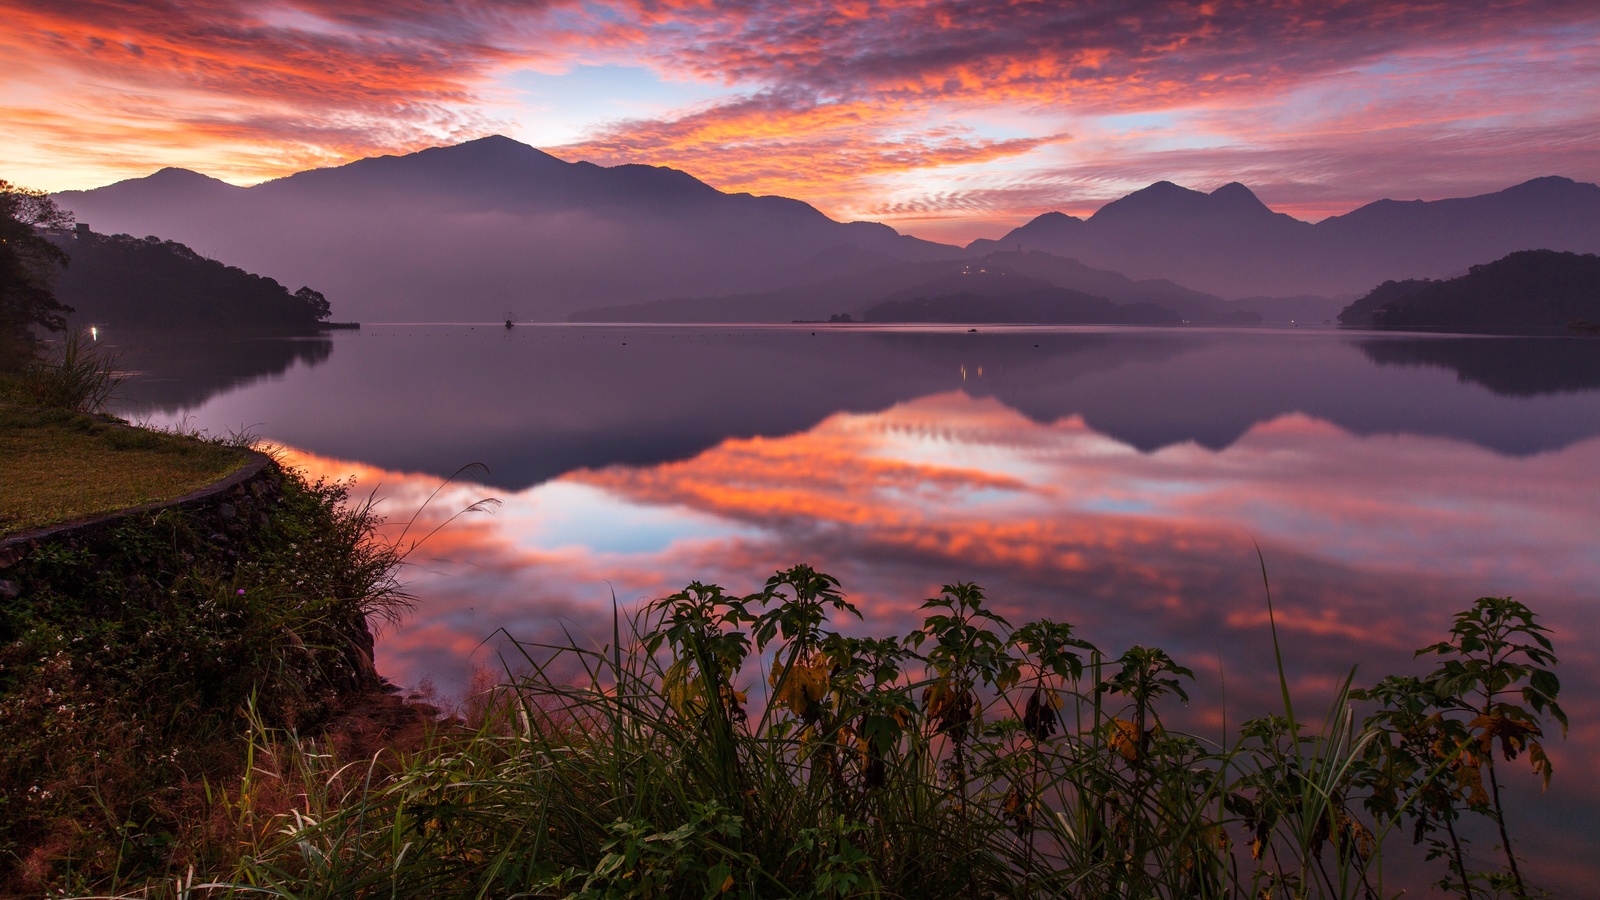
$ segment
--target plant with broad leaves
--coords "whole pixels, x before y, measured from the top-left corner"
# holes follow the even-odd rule
[[[1541,716],[1547,714],[1558,722],[1565,736],[1569,720],[1557,701],[1560,683],[1551,668],[1558,662],[1546,628],[1537,624],[1534,612],[1510,597],[1482,597],[1468,610],[1456,615],[1449,639],[1418,650],[1417,656],[1434,655],[1444,660],[1426,679],[1440,709],[1457,720],[1470,716],[1464,724],[1469,740],[1454,749],[1464,765],[1457,765],[1458,772],[1477,771],[1476,782],[1487,781],[1489,790],[1468,791],[1468,808],[1490,816],[1498,829],[1510,877],[1507,885],[1518,898],[1529,896],[1509,835],[1495,762],[1496,744],[1504,761],[1513,761],[1526,750],[1531,768],[1547,788],[1553,772],[1542,744]]]
[[[1128,698],[1133,704],[1133,720],[1114,719],[1111,724],[1110,745],[1133,763],[1148,755],[1151,740],[1160,723],[1154,707],[1154,700],[1163,695],[1172,694],[1187,702],[1188,697],[1182,686],[1182,679],[1194,679],[1193,671],[1178,664],[1163,650],[1135,645],[1117,659],[1118,670],[1095,688],[1100,693],[1118,694]]]
[[[1352,698],[1378,702],[1379,708],[1365,719],[1364,729],[1375,737],[1368,743],[1363,765],[1355,777],[1369,792],[1363,804],[1376,818],[1394,820],[1405,814],[1413,821],[1413,844],[1428,844],[1427,860],[1442,858],[1447,861],[1447,874],[1435,885],[1448,892],[1459,887],[1467,898],[1474,896],[1466,861],[1468,840],[1457,829],[1461,809],[1470,794],[1482,794],[1480,772],[1461,751],[1471,742],[1462,721],[1440,714],[1440,698],[1429,683],[1415,676],[1388,676],[1367,690],[1352,691]]]
[[[1383,737],[1369,745],[1366,778],[1374,791],[1367,804],[1375,813],[1411,815],[1416,841],[1429,840],[1429,858],[1445,857],[1450,871],[1439,886],[1473,897],[1473,881],[1481,882],[1492,892],[1507,890],[1521,899],[1530,893],[1521,874],[1505,816],[1495,756],[1509,762],[1526,753],[1532,770],[1547,788],[1553,771],[1543,745],[1543,715],[1554,719],[1565,733],[1569,722],[1557,699],[1561,684],[1552,670],[1557,661],[1548,632],[1525,605],[1508,597],[1483,597],[1455,617],[1448,639],[1420,649],[1415,655],[1441,657],[1441,664],[1424,678],[1390,677],[1356,696],[1378,702],[1379,708],[1367,718],[1367,726]],[[1474,872],[1467,869],[1465,842],[1455,827],[1462,808],[1488,817],[1497,829],[1506,861],[1505,872]],[[1442,827],[1445,838],[1431,837]]]
[[[743,719],[743,692],[735,690],[731,679],[738,673],[750,651],[750,640],[745,629],[754,619],[747,606],[761,595],[743,597],[727,594],[722,587],[696,581],[679,592],[657,601],[652,605],[657,614],[655,628],[643,636],[646,651],[654,655],[665,644],[673,657],[663,677],[663,689],[676,714],[686,719],[700,719],[712,713],[711,719],[724,722]],[[716,697],[720,702],[707,702]]]
[[[736,849],[743,830],[743,821],[716,802],[690,803],[688,821],[669,831],[660,831],[647,820],[619,818],[606,829],[612,837],[600,848],[601,858],[591,871],[568,870],[543,887],[560,888],[583,879],[581,886],[567,896],[577,900],[641,900],[681,896],[687,886],[709,899],[727,894],[743,883],[747,891],[757,861]]]
[[[985,606],[985,595],[978,585],[968,582],[943,585],[941,596],[924,601],[923,610],[941,610],[925,617],[923,627],[909,636],[908,641],[917,649],[930,645],[923,655],[931,676],[922,696],[925,718],[935,734],[950,739],[952,750],[945,768],[956,790],[964,856],[971,852],[970,770],[966,742],[982,722],[982,708],[977,689],[987,686],[1003,693],[1020,679],[1021,661],[1009,653],[1008,621]]]

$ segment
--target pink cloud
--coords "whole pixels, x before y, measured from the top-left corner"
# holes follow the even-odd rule
[[[1592,4],[1557,0],[1471,4],[1171,2],[1064,4],[964,0],[871,3],[759,2],[738,5],[640,0],[359,4],[304,0],[268,6],[220,0],[189,4],[101,3],[0,4],[8,20],[0,45],[7,89],[5,152],[21,170],[52,179],[129,176],[172,162],[247,181],[378,153],[411,150],[513,127],[519,109],[498,79],[522,67],[558,72],[576,62],[650,66],[665,78],[716,82],[732,95],[651,119],[593,122],[590,136],[561,150],[598,161],[676,164],[722,188],[799,196],[842,218],[879,217],[960,240],[990,235],[1048,208],[1083,213],[1131,188],[1162,178],[1203,187],[1244,179],[1274,206],[1313,219],[1388,195],[1441,196],[1496,189],[1537,174],[1600,178],[1590,147],[1599,121],[1600,69],[1592,54],[1600,13]],[[1114,116],[1173,115],[1167,123],[1125,128]]]

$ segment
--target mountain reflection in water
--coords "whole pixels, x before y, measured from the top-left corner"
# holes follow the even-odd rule
[[[1557,387],[1496,393],[1477,345],[1440,338],[1379,339],[1322,333],[1077,330],[997,333],[696,329],[372,326],[334,339],[335,351],[318,366],[298,366],[169,415],[214,430],[252,422],[312,475],[358,476],[358,492],[375,488],[400,524],[462,463],[488,462],[489,479],[448,485],[410,528],[417,535],[485,495],[505,501],[495,516],[468,516],[443,529],[413,554],[409,577],[420,606],[378,640],[379,670],[408,685],[428,676],[447,693],[462,690],[474,665],[498,666],[496,628],[527,642],[609,633],[612,593],[629,608],[696,579],[750,592],[775,569],[804,561],[840,577],[873,633],[904,632],[918,622],[916,606],[948,580],[978,581],[1013,622],[1045,616],[1074,623],[1082,635],[1114,654],[1135,643],[1160,646],[1197,673],[1192,702],[1169,722],[1215,740],[1244,719],[1275,708],[1276,678],[1254,539],[1265,555],[1298,709],[1320,714],[1335,684],[1356,665],[1358,682],[1422,669],[1410,651],[1442,637],[1451,615],[1482,595],[1516,595],[1553,627],[1572,735],[1549,740],[1556,782],[1543,798],[1525,769],[1507,773],[1535,880],[1573,891],[1600,876],[1600,508],[1600,391]]]
[[[149,413],[171,414],[201,405],[214,396],[281,374],[297,363],[310,368],[326,361],[332,353],[333,340],[324,335],[290,337],[263,336],[247,332],[199,330],[162,333],[133,330],[107,335],[107,350],[117,355],[117,368],[128,375],[118,397],[126,407]]]
[[[1373,365],[1376,344],[1333,333],[1085,329],[898,332],[868,329],[541,327],[390,326],[333,336],[338,351],[319,359],[324,343],[282,341],[268,358],[269,342],[240,342],[217,348],[173,347],[178,364],[206,351],[227,368],[157,384],[138,378],[129,386],[129,412],[171,418],[179,406],[205,428],[260,424],[263,433],[314,452],[442,476],[471,461],[486,463],[497,489],[519,490],[576,469],[621,463],[643,465],[688,458],[731,437],[787,435],[809,428],[835,412],[869,412],[944,390],[992,397],[1042,424],[1079,414],[1098,431],[1146,452],[1190,441],[1215,450],[1227,447],[1256,424],[1301,411],[1356,434],[1431,434],[1465,440],[1505,454],[1537,454],[1600,434],[1600,392],[1510,396],[1459,383],[1440,368]],[[285,374],[237,391],[238,372],[259,361],[257,374]],[[173,398],[186,390],[208,399],[178,402]],[[283,372],[293,358],[308,364]]]
[[[1434,437],[1357,435],[1297,413],[1255,426],[1223,452],[1184,443],[1147,454],[1097,432],[1076,417],[1043,426],[991,399],[948,391],[870,414],[837,413],[805,432],[780,438],[732,439],[681,462],[585,470],[509,495],[496,515],[459,520],[422,547],[412,580],[422,605],[379,641],[380,669],[409,684],[426,675],[448,690],[460,690],[472,664],[500,667],[490,632],[502,627],[522,641],[559,641],[563,628],[601,642],[609,632],[612,591],[629,608],[697,579],[748,592],[775,569],[806,560],[839,577],[868,620],[847,630],[903,633],[918,622],[917,605],[946,581],[977,580],[1013,622],[1045,616],[1074,623],[1082,634],[1114,654],[1134,643],[1161,646],[1198,673],[1190,707],[1173,710],[1173,723],[1220,740],[1225,713],[1230,724],[1274,708],[1277,685],[1253,537],[1266,557],[1297,703],[1320,714],[1335,682],[1358,664],[1358,679],[1418,670],[1410,651],[1441,637],[1452,613],[1483,594],[1510,594],[1530,603],[1554,629],[1573,734],[1551,742],[1560,790],[1536,799],[1532,776],[1515,773],[1520,809],[1558,815],[1572,829],[1539,836],[1577,852],[1600,831],[1599,628],[1593,613],[1600,568],[1592,537],[1600,531],[1600,509],[1583,498],[1600,497],[1600,438],[1526,460]],[[381,483],[390,510],[409,514],[438,484],[437,478],[368,469],[342,461],[300,455],[307,470],[332,475],[359,470],[362,484]],[[412,533],[495,491],[466,483],[446,488]]]
[[[1527,397],[1552,393],[1600,390],[1600,339],[1585,337],[1505,338],[1461,337],[1389,338],[1361,341],[1361,349],[1374,361],[1384,365],[1433,366],[1455,371],[1461,381],[1483,385],[1496,394]]]

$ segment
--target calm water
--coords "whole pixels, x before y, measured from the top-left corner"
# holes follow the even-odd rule
[[[1172,715],[1203,735],[1270,709],[1276,692],[1255,541],[1265,555],[1300,708],[1319,710],[1334,682],[1358,664],[1357,682],[1416,668],[1410,650],[1441,638],[1451,615],[1480,595],[1515,595],[1554,629],[1572,735],[1549,740],[1556,781],[1543,799],[1525,769],[1514,771],[1513,817],[1543,882],[1582,894],[1600,874],[1600,341],[1374,337],[1324,331],[1003,330],[879,331],[866,329],[380,325],[312,340],[111,335],[136,375],[123,391],[130,416],[222,432],[244,427],[285,448],[310,474],[357,478],[357,493],[375,490],[398,525],[463,464],[487,465],[441,489],[410,529],[416,536],[481,497],[503,501],[496,514],[462,517],[422,544],[410,574],[417,612],[380,636],[378,667],[399,683],[460,691],[475,665],[496,666],[496,628],[528,641],[608,629],[611,594],[630,605],[700,580],[753,591],[774,569],[804,560],[838,576],[877,632],[912,628],[917,604],[950,580],[977,580],[1013,622],[1043,615],[1076,623],[1081,634],[1115,654],[1135,642],[1162,646],[1198,674],[1192,705]]]

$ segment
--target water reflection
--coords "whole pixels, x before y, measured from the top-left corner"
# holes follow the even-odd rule
[[[613,465],[584,470],[508,495],[498,515],[459,521],[419,551],[414,585],[423,602],[414,616],[380,639],[380,668],[400,679],[460,687],[473,663],[496,665],[491,631],[502,626],[522,640],[558,640],[564,629],[601,639],[609,633],[611,596],[630,606],[699,578],[748,592],[775,569],[805,560],[839,576],[875,632],[903,632],[917,623],[916,604],[948,580],[978,580],[1014,622],[1044,616],[1075,622],[1083,635],[1115,653],[1134,643],[1160,645],[1199,673],[1193,704],[1177,721],[1218,739],[1224,724],[1273,708],[1276,683],[1254,538],[1265,552],[1295,690],[1304,709],[1320,711],[1334,683],[1357,664],[1362,679],[1417,669],[1409,651],[1439,638],[1453,613],[1483,594],[1511,594],[1535,607],[1555,631],[1574,734],[1551,742],[1560,790],[1538,802],[1575,830],[1540,829],[1540,840],[1579,851],[1600,832],[1599,624],[1594,614],[1600,577],[1600,508],[1584,499],[1600,495],[1600,438],[1525,460],[1431,436],[1359,435],[1300,413],[1255,424],[1222,452],[1185,442],[1147,453],[1098,431],[1078,415],[1043,425],[995,400],[952,390],[867,414],[838,413],[793,436],[730,439],[687,459],[643,466]],[[366,484],[382,482],[391,510],[410,510],[438,485],[437,479],[301,454],[308,470],[331,474],[357,470]],[[415,531],[494,491],[483,484],[448,487]]]
[[[1254,538],[1267,558],[1296,690],[1314,711],[1353,663],[1364,677],[1416,669],[1410,650],[1439,638],[1452,613],[1482,594],[1511,594],[1533,606],[1556,631],[1572,738],[1550,741],[1557,779],[1534,833],[1544,874],[1573,886],[1599,877],[1600,841],[1600,595],[1600,396],[1586,360],[1539,356],[1568,342],[1375,338],[1329,333],[1071,330],[1016,332],[557,327],[371,326],[332,338],[339,352],[283,345],[264,370],[237,362],[260,348],[193,350],[173,385],[129,384],[141,402],[198,383],[164,414],[215,431],[252,423],[314,474],[355,475],[402,521],[453,471],[471,460],[490,464],[492,478],[447,487],[411,528],[414,535],[487,494],[506,501],[497,516],[465,518],[439,533],[413,555],[417,613],[379,640],[379,668],[406,684],[429,676],[448,691],[465,685],[471,665],[492,661],[497,627],[528,641],[609,632],[612,594],[630,605],[700,579],[749,592],[776,568],[807,561],[840,577],[877,632],[910,629],[918,602],[948,580],[978,580],[1014,621],[1050,615],[1115,653],[1136,642],[1162,646],[1200,675],[1184,724],[1209,736],[1274,704],[1274,674]]]
[[[926,395],[955,390],[974,397],[992,397],[1041,424],[1080,415],[1095,430],[1145,452],[1190,443],[1225,449],[1258,424],[1300,411],[1356,434],[1422,434],[1460,439],[1506,454],[1541,454],[1600,434],[1600,391],[1511,396],[1459,381],[1441,368],[1374,365],[1374,345],[1332,333],[1215,332],[1100,329],[905,333],[863,330],[548,327],[380,326],[334,337],[339,352],[329,355],[325,344],[240,344],[214,350],[216,370],[130,386],[132,399],[215,430],[255,423],[262,434],[318,453],[442,476],[473,460],[489,465],[496,488],[518,491],[580,467],[652,464],[689,458],[730,438],[787,435],[807,430],[837,412],[872,412]],[[277,367],[305,361],[274,378],[214,394],[245,365],[241,360],[272,345]],[[1515,342],[1479,341],[1478,346],[1509,348],[1505,370],[1520,371]],[[206,394],[203,403],[176,400]]]
[[[1523,397],[1555,393],[1600,390],[1600,342],[1591,338],[1443,338],[1395,338],[1362,340],[1360,349],[1380,365],[1411,366],[1434,366],[1456,372],[1461,381],[1479,384],[1500,395]]]
[[[297,364],[310,368],[329,360],[334,342],[326,336],[281,337],[244,332],[204,330],[169,332],[118,329],[104,333],[102,343],[110,352],[118,354],[118,368],[129,375],[118,395],[123,408],[137,415],[156,413],[170,415],[202,405],[213,397],[284,373]]]

